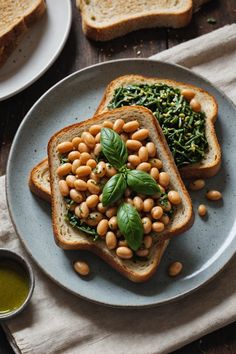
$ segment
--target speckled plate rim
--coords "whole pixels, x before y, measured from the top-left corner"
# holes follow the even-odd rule
[[[72,20],[72,5],[70,0],[65,0],[65,1],[67,5],[67,21],[64,33],[64,35],[61,40],[59,45],[53,56],[52,56],[48,58],[48,62],[40,71],[35,73],[30,80],[26,82],[21,86],[11,92],[7,93],[2,96],[0,96],[0,102],[5,100],[19,93],[24,90],[31,85],[41,77],[53,64],[59,56],[65,44],[70,32]]]
[[[129,58],[127,59],[123,59],[113,60],[101,63],[95,64],[77,71],[64,78],[53,86],[38,99],[23,119],[17,131],[12,144],[8,159],[6,177],[6,190],[7,202],[9,213],[17,235],[25,248],[27,252],[34,261],[48,277],[65,290],[81,298],[97,304],[115,308],[139,309],[155,307],[176,301],[194,292],[210,282],[223,271],[232,258],[236,253],[236,218],[232,226],[229,239],[224,249],[223,254],[227,251],[227,256],[225,261],[216,263],[216,261],[222,254],[222,252],[219,254],[214,263],[215,265],[215,269],[207,279],[197,284],[186,291],[171,297],[165,300],[143,305],[122,305],[106,302],[98,301],[92,297],[84,296],[73,290],[68,288],[54,277],[44,268],[41,265],[34,257],[27,245],[24,239],[18,230],[11,207],[10,196],[10,179],[9,175],[11,157],[14,152],[14,148],[21,130],[23,129],[25,124],[28,120],[35,107],[41,103],[47,95],[65,82],[78,75],[82,75],[92,69],[98,67],[109,65],[114,65],[118,62],[128,62],[130,63],[138,61],[142,61],[147,64],[150,62],[158,64],[158,63],[168,65],[172,67],[176,67],[177,70],[180,69],[198,78],[203,81],[220,95],[230,106],[234,107],[236,114],[236,107],[230,98],[224,94],[225,93],[210,82],[201,75],[194,72],[180,65],[158,61],[153,59],[133,58]]]

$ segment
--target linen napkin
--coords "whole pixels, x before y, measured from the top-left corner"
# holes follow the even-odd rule
[[[77,353],[84,354],[97,353],[120,354],[124,353],[135,354],[159,354],[168,353],[204,335],[236,320],[236,258],[234,257],[223,272],[214,280],[191,295],[174,303],[167,304],[157,308],[138,310],[112,309],[93,304],[69,294],[51,281],[33,264],[36,277],[36,285],[34,294],[28,309],[18,316],[6,322],[4,328],[10,340],[11,345],[17,353],[52,354],[56,353],[71,354]],[[236,24],[230,26],[226,26],[211,33],[177,46],[153,57],[157,59],[175,62],[190,68],[206,77],[227,93],[232,100],[236,101]],[[20,253],[25,253],[14,232],[6,206],[4,181],[6,177],[0,177],[0,247],[7,247]]]

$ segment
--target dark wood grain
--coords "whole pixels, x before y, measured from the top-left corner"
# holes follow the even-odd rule
[[[177,30],[169,29],[157,29],[137,31],[121,38],[104,43],[97,43],[87,40],[82,33],[81,26],[80,15],[73,4],[73,22],[71,31],[67,42],[60,56],[51,68],[35,83],[30,87],[21,93],[1,103],[0,104],[0,176],[5,173],[7,160],[12,141],[19,125],[27,112],[41,95],[54,84],[66,76],[75,71],[84,67],[100,62],[113,59],[133,57],[147,57],[185,41],[199,36],[212,31],[217,28],[236,22],[236,0],[213,0],[194,15],[191,24],[186,28]],[[174,354],[236,354],[236,322],[220,330],[208,335],[197,341],[173,353]],[[0,331],[0,353],[11,353],[11,350],[7,347],[2,333]],[[208,24],[207,19],[211,17],[215,18],[216,24]]]

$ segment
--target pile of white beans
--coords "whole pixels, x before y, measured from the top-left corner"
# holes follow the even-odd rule
[[[114,123],[110,121],[105,121],[101,124],[95,124],[78,136],[69,141],[62,142],[56,147],[59,154],[67,157],[68,162],[62,164],[57,168],[57,173],[60,178],[59,183],[59,189],[62,196],[71,198],[74,202],[70,210],[74,211],[75,215],[85,223],[92,227],[96,228],[97,233],[105,242],[108,249],[115,250],[117,256],[123,259],[130,259],[134,256],[134,251],[129,248],[127,243],[120,231],[117,222],[117,211],[119,202],[109,207],[104,207],[102,203],[102,189],[105,183],[113,176],[117,173],[117,170],[108,163],[104,161],[96,161],[102,149],[100,142],[100,131],[102,127],[107,127],[117,132],[126,144],[128,151],[128,156],[127,167],[131,169],[135,169],[144,171],[148,173],[156,180],[162,192],[167,191],[170,181],[170,177],[168,173],[162,171],[162,162],[157,156],[157,152],[154,143],[150,141],[149,130],[140,127],[139,122],[135,120],[126,123],[121,119],[117,119]],[[139,194],[135,195],[128,187],[125,192],[124,198],[126,202],[132,204],[140,214],[142,221],[144,233],[143,245],[135,252],[137,256],[142,257],[148,257],[153,241],[152,233],[161,233],[170,221],[169,216],[165,213],[171,210],[173,205],[177,205],[181,203],[181,198],[178,192],[173,190],[168,190],[168,200],[165,206],[159,204],[159,200],[160,194],[152,196],[147,196]]]

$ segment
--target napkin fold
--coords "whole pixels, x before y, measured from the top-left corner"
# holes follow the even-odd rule
[[[100,354],[120,354],[124,353],[135,354],[159,354],[168,353],[208,333],[226,325],[236,320],[236,258],[234,257],[223,272],[212,281],[191,295],[173,303],[167,304],[157,308],[137,310],[113,309],[100,306],[75,297],[59,287],[51,281],[33,263],[36,279],[36,285],[34,294],[28,309],[15,318],[5,322],[4,328],[16,353],[31,354],[53,353],[74,354],[88,354],[93,353]],[[236,103],[236,23],[179,45],[152,57],[156,59],[177,63],[192,69],[209,79],[225,92]],[[5,199],[5,177],[0,177],[0,247],[8,247],[27,256],[15,233],[10,220]]]

